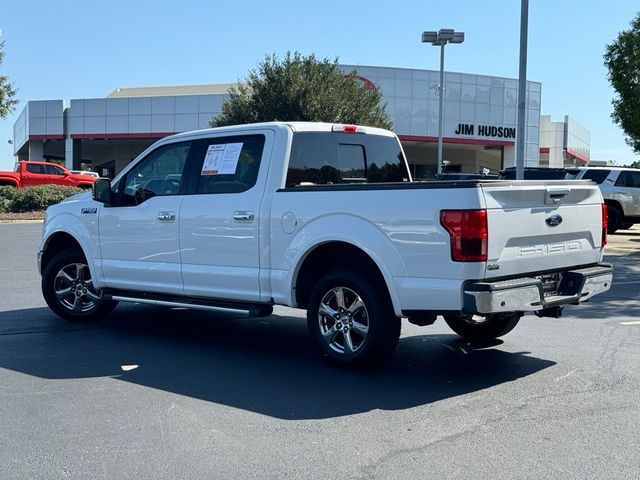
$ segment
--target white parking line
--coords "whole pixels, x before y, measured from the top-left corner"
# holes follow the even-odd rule
[[[623,322],[618,322],[622,325],[640,325],[640,321],[625,321]]]

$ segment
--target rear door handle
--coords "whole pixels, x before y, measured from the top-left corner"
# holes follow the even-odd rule
[[[233,215],[233,217],[234,221],[239,222],[252,222],[254,219],[254,212],[252,211],[235,211]]]
[[[176,218],[176,216],[175,212],[159,212],[157,216],[158,221],[163,222],[174,222]]]

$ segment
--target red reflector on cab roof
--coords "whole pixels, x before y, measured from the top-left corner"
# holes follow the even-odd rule
[[[332,131],[336,132],[355,133],[365,133],[365,130],[363,128],[356,125],[349,125],[341,124],[339,125],[333,125],[332,127]]]

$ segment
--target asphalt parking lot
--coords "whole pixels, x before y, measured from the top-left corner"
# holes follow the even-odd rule
[[[562,319],[540,319],[529,315],[497,345],[475,348],[458,339],[440,319],[431,327],[418,327],[405,323],[398,351],[381,371],[365,373],[347,372],[326,365],[312,350],[301,311],[277,307],[273,315],[263,319],[134,305],[120,305],[111,317],[98,323],[69,324],[50,313],[41,296],[35,258],[41,228],[39,224],[0,225],[3,248],[0,267],[0,479],[118,478],[536,478],[638,478],[640,471],[640,259],[640,228],[610,237],[608,260],[616,265],[613,289],[583,306],[567,308]]]

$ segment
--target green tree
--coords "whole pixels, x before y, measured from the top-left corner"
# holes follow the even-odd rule
[[[604,60],[605,65],[608,69],[608,79],[617,94],[612,101],[614,110],[611,117],[623,130],[627,136],[626,141],[636,152],[640,154],[640,11],[631,23],[631,29],[619,32],[617,39],[612,43],[607,45]]]
[[[252,70],[244,82],[240,82],[231,88],[227,99],[223,102],[221,114],[213,117],[210,123],[212,127],[269,121],[313,121],[367,125],[390,129],[394,127],[382,101],[382,94],[376,89],[366,85],[352,72],[346,75],[339,69],[337,60],[317,59],[313,54],[304,58],[300,53],[287,52],[281,61],[276,55],[269,55]]]
[[[15,107],[18,102],[15,98],[16,91],[13,85],[6,76],[0,74],[0,118],[4,118],[14,111]],[[2,64],[4,57],[4,41],[0,43],[0,65]]]

